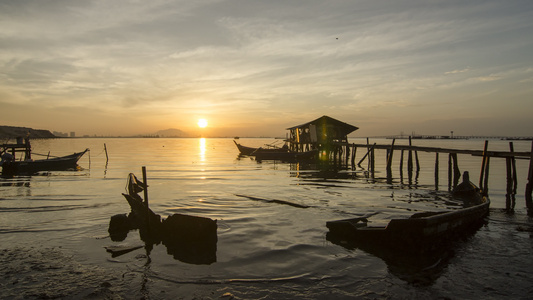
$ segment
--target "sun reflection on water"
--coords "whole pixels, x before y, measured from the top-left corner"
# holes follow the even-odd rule
[[[204,138],[200,138],[199,141],[199,149],[200,161],[205,161],[206,143],[206,139]]]

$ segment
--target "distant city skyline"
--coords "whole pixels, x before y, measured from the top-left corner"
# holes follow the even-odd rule
[[[110,1],[0,1],[0,89],[1,125],[41,128],[59,132],[76,132],[76,136],[128,136],[175,128],[196,136],[284,136],[287,128],[327,115],[361,128],[350,136],[382,136],[416,132],[423,135],[446,135],[517,136],[533,136],[533,1],[432,1],[404,0],[384,2],[366,0],[346,1],[240,1],[218,0],[184,1],[157,0],[146,2],[124,0]],[[199,119],[204,119],[207,125],[199,128]]]

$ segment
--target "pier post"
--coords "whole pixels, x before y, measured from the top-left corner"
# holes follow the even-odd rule
[[[448,190],[452,191],[451,190],[452,184],[452,157],[451,152],[448,156]]]
[[[513,155],[511,158],[512,176],[513,180],[513,189],[512,193],[515,194],[516,194],[517,190],[517,182],[518,184],[516,165],[516,159],[513,153]],[[514,147],[513,142],[510,142],[509,144],[510,148],[510,152],[514,153]]]
[[[352,170],[356,169],[355,168],[355,160],[357,148],[355,145],[355,144],[352,145],[351,162]]]
[[[507,184],[506,188],[506,192],[508,195],[512,194],[513,179],[512,174],[511,157],[506,157],[506,180]]]
[[[489,174],[490,156],[487,156],[486,158],[486,162],[484,178],[484,183],[482,191],[483,191],[484,195],[488,195],[488,186]]]
[[[453,165],[453,188],[455,188],[458,184],[461,173],[458,166],[458,162],[457,153],[451,153],[450,155],[452,159]]]
[[[483,156],[481,169],[479,181],[479,187],[482,191],[483,189],[483,177],[484,175],[486,162],[487,158],[488,140],[485,140],[484,148],[483,152]]]
[[[402,148],[400,156],[400,166],[399,170],[400,176],[400,178],[403,182],[403,165],[404,155],[404,151]]]
[[[533,216],[533,201],[532,197],[533,187],[533,142],[532,140],[531,148],[529,164],[529,168],[527,182],[525,192],[526,206],[528,210],[528,214],[529,216]]]
[[[145,205],[147,209],[149,208],[148,195],[147,187],[148,187],[147,183],[146,168],[144,165],[142,168],[142,172],[144,187],[144,199]]]
[[[375,151],[374,147],[372,147],[370,157],[371,158],[370,163],[370,168],[372,177],[374,177],[375,173]]]
[[[390,182],[392,179],[392,171],[391,167],[393,158],[393,153],[394,149],[395,139],[393,139],[392,142],[390,149],[389,151],[388,149],[387,162],[386,170],[387,172],[387,177]]]
[[[408,167],[408,173],[412,173],[413,168],[412,155],[411,145],[412,147],[411,135],[409,138],[409,144],[408,159],[408,163],[407,161]]]
[[[438,190],[439,184],[439,152],[436,152],[435,165],[435,169],[434,173],[435,177],[435,189]]]

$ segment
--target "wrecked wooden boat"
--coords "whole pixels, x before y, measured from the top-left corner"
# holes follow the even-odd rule
[[[13,156],[2,161],[2,176],[23,175],[31,175],[43,171],[57,171],[76,170],[78,166],[77,163],[79,160],[89,149],[85,149],[84,151],[71,154],[66,156],[49,158],[48,159],[32,160],[26,160],[16,161]]]
[[[113,241],[123,241],[130,230],[138,229],[148,255],[154,246],[161,243],[166,246],[168,254],[183,262],[193,264],[210,264],[216,262],[217,238],[217,221],[204,217],[181,214],[174,214],[162,220],[161,216],[156,214],[148,207],[146,178],[142,182],[133,174],[128,175],[127,193],[122,194],[129,203],[131,210],[129,214],[120,214],[111,217],[108,231]],[[139,248],[125,249],[117,249],[113,247],[106,248],[114,257]],[[144,192],[145,200],[140,196],[139,192]]]
[[[477,189],[468,179],[467,173],[463,182],[452,194],[464,201],[464,208],[452,211],[416,213],[407,219],[393,219],[385,226],[370,226],[366,218],[354,218],[327,222],[326,225],[329,230],[327,234],[327,239],[337,244],[349,243],[367,246],[371,244],[375,246],[384,247],[401,251],[421,253],[433,251],[446,244],[451,240],[466,233],[476,231],[484,222],[484,218],[489,212],[490,200]]]
[[[252,156],[256,156],[257,154],[270,153],[288,153],[289,151],[288,147],[285,145],[282,147],[267,146],[266,148],[262,147],[250,147],[242,145],[238,143],[234,140],[234,142],[238,149],[240,153],[240,155]]]

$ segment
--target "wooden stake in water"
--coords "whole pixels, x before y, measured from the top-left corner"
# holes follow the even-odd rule
[[[145,205],[148,210],[149,207],[148,197],[148,193],[147,189],[148,187],[147,183],[146,168],[144,165],[142,168],[142,172],[144,187],[144,199]]]
[[[104,144],[104,148],[106,156],[106,167],[108,163],[108,154],[105,142]]]
[[[479,183],[479,187],[482,191],[483,189],[483,180],[485,171],[485,167],[487,158],[488,140],[485,140],[485,143],[483,153],[482,165],[480,175]]]
[[[529,169],[528,176],[525,193],[526,205],[528,209],[528,214],[529,216],[533,216],[533,201],[532,197],[533,187],[533,140],[532,142],[530,156]]]

